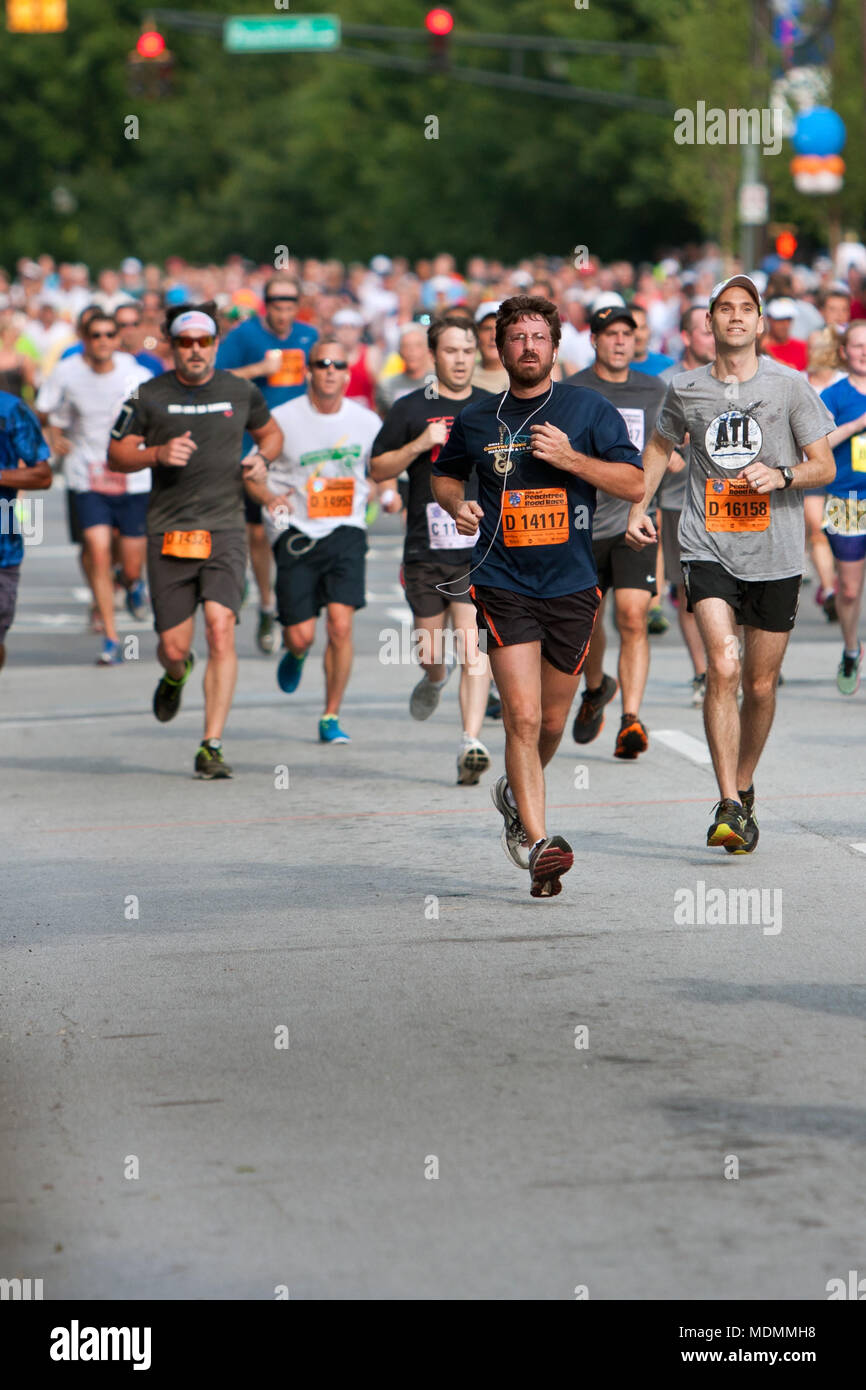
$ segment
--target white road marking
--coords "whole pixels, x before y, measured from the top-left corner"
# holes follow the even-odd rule
[[[851,843],[850,847],[855,850],[861,853],[866,854],[866,842],[854,842],[856,843]]]
[[[696,764],[705,765],[711,764],[711,755],[705,742],[701,740],[677,730],[653,730],[650,735],[651,741],[655,739]]]
[[[413,620],[412,610],[406,605],[398,607],[396,606],[386,608],[385,612],[387,616],[401,623],[411,624]]]

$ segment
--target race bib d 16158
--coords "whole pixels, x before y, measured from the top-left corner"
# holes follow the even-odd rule
[[[705,524],[707,532],[762,532],[770,526],[770,497],[753,491],[746,479],[728,479],[708,478],[706,482],[705,499]]]

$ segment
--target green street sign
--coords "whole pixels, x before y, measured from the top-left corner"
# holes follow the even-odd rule
[[[245,53],[302,50],[324,51],[339,47],[341,39],[340,20],[338,16],[313,14],[287,17],[257,16],[239,16],[228,18],[225,22],[223,32],[224,47],[228,52]]]

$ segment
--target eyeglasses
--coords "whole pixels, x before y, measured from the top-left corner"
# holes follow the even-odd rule
[[[110,339],[117,337],[116,329],[109,331],[90,332],[87,336],[91,341],[103,338]]]
[[[298,296],[270,296],[265,299],[265,304],[279,304],[298,303]]]
[[[213,345],[214,339],[213,335],[207,335],[197,338],[191,337],[184,335],[177,335],[173,340],[174,344],[184,349],[190,349],[196,347],[209,347]]]
[[[347,361],[325,358],[310,362],[310,368],[319,368],[324,369],[332,367],[338,370],[345,370],[348,365]]]

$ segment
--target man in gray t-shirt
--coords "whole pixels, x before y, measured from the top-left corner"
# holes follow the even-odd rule
[[[748,276],[736,275],[713,288],[706,321],[717,345],[715,363],[676,375],[669,386],[652,438],[644,454],[645,495],[630,513],[628,537],[637,550],[658,540],[646,507],[668,465],[673,449],[689,436],[691,451],[679,533],[688,605],[694,612],[709,661],[703,720],[721,796],[706,842],[732,853],[752,853],[758,841],[753,775],[773,721],[778,675],[797,610],[804,546],[802,490],[827,485],[836,474],[827,436],[834,427],[834,419],[809,384],[797,372],[756,353],[755,343],[763,324],[759,290]],[[740,671],[737,625],[745,627],[745,654]],[[738,689],[742,678],[743,702],[738,712]]]
[[[601,595],[613,589],[616,623],[620,638],[618,670],[622,701],[622,717],[614,751],[616,758],[633,760],[648,748],[648,733],[639,716],[649,668],[648,612],[656,591],[656,545],[639,554],[625,542],[631,504],[598,490],[592,529],[592,545]],[[635,349],[635,321],[627,307],[610,306],[600,309],[590,320],[591,339],[596,355],[592,366],[568,378],[568,383],[596,391],[613,404],[623,418],[632,444],[642,451],[652,432],[666,389],[655,377],[629,370]],[[605,704],[616,694],[617,682],[603,670],[606,641],[603,606],[599,611],[585,664],[585,689],[572,729],[574,740],[582,745],[596,739],[603,725]]]

